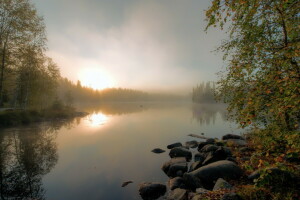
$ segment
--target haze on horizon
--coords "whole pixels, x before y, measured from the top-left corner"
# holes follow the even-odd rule
[[[49,0],[33,0],[39,14],[44,17],[48,38],[48,49],[47,53],[60,67],[62,76],[74,81],[80,80],[83,85],[92,87],[96,89],[102,89],[108,87],[122,87],[155,91],[190,91],[192,87],[203,81],[213,81],[217,78],[216,73],[222,69],[222,57],[212,52],[220,43],[225,34],[215,30],[205,33],[205,11],[212,1],[208,0],[199,1],[195,0],[182,1],[178,0],[155,0],[151,1],[129,0]]]

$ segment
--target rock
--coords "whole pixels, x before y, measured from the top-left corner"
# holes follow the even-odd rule
[[[213,188],[213,192],[214,191],[222,189],[232,189],[233,187],[233,186],[223,179],[221,178],[219,178],[216,182]]]
[[[194,155],[194,159],[195,161],[199,161],[203,162],[205,159],[205,155],[201,153],[197,153]]]
[[[157,154],[165,152],[165,150],[158,148],[156,148],[152,150],[153,153],[157,153]]]
[[[202,184],[200,179],[199,178],[195,176],[191,176],[189,173],[185,173],[183,176],[183,181],[184,179],[185,184],[187,187],[188,188],[192,190],[195,190],[197,188],[202,188],[203,186],[203,184]]]
[[[206,145],[202,148],[201,148],[200,152],[205,152],[205,153],[213,151],[216,151],[219,147],[215,145],[211,144],[208,144]]]
[[[197,161],[193,163],[192,163],[190,167],[189,172],[193,171],[203,166],[201,161]]]
[[[237,164],[238,164],[236,158],[232,157],[228,157],[227,159],[226,157],[226,160],[231,161]]]
[[[235,139],[242,139],[243,141],[244,138],[242,136],[233,134],[227,134],[223,136],[222,139],[222,140]]]
[[[187,173],[188,167],[187,163],[176,163],[174,164],[169,167],[168,174],[166,174],[170,177],[174,177],[179,176],[181,177],[186,171]]]
[[[139,192],[142,198],[142,199],[147,200],[151,200],[159,198],[159,197],[164,195],[166,192],[166,186],[164,184],[158,183],[144,182],[146,183],[141,183],[139,186]]]
[[[168,149],[171,149],[177,147],[181,147],[182,145],[182,143],[176,142],[178,143],[174,143],[167,146]]]
[[[179,170],[184,170],[181,172],[182,174],[187,171],[187,165],[186,158],[182,157],[177,157],[179,158],[173,158],[169,161],[163,164],[163,166],[161,168],[165,173],[167,175],[170,177],[176,177]]]
[[[224,146],[224,143],[222,142],[216,142],[215,145],[220,146]]]
[[[199,168],[199,169],[196,170],[188,173],[185,173],[183,177],[185,180],[189,180],[198,179],[200,182],[204,187],[204,188],[209,189],[213,188],[214,184],[215,181],[219,178],[223,178],[227,180],[238,179],[243,173],[239,166],[238,166],[234,163],[230,161],[224,160],[220,161],[218,161]]]
[[[190,141],[188,141],[185,143],[185,147],[186,146],[190,148],[196,148],[198,146],[198,142],[194,140]]]
[[[204,199],[202,195],[198,194],[197,194],[191,199],[194,200],[203,200]]]
[[[197,188],[196,191],[197,194],[205,194],[211,191],[203,188]]]
[[[209,138],[205,141],[210,144],[214,144],[215,143],[215,139],[211,138]]]
[[[183,189],[187,187],[185,186],[183,178],[179,177],[174,177],[176,178],[173,178],[169,180],[169,186],[171,190],[173,190],[177,188],[181,188]]]
[[[198,151],[202,151],[200,150],[205,146],[209,144],[213,144],[214,143],[204,142],[200,142],[198,145]]]
[[[202,164],[205,165],[212,163],[217,161],[224,160],[228,157],[228,153],[225,151],[223,147],[219,147],[216,151],[212,152],[214,151],[209,152]]]
[[[234,193],[227,193],[226,195],[225,193],[221,199],[222,200],[242,200],[242,199],[238,194]]]
[[[188,194],[186,190],[184,189],[178,188],[170,192],[167,198],[167,200],[188,200]]]
[[[245,140],[239,139],[230,139],[226,140],[227,147],[228,146],[246,146],[247,144]]]
[[[182,147],[174,147],[176,148],[172,148],[169,154],[171,158],[178,157],[184,157],[188,160],[190,160],[192,157],[192,153],[188,150]]]
[[[132,181],[127,181],[123,182],[121,186],[124,187],[125,187],[129,184],[134,182]]]

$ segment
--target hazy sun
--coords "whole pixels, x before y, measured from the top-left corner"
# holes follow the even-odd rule
[[[96,68],[86,68],[82,70],[81,70],[79,74],[79,80],[80,80],[82,85],[85,86],[90,87],[95,89],[99,89],[110,88],[114,86],[112,78],[106,73],[100,69]]]

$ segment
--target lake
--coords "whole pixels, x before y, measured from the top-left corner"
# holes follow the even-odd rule
[[[161,154],[155,154],[150,151],[155,148],[161,148],[166,150],[167,145],[176,142],[183,142],[202,139],[191,138],[188,134],[203,134],[207,137],[215,137],[219,138],[226,133],[240,133],[235,124],[226,120],[225,106],[217,104],[167,103],[116,103],[96,106],[83,106],[78,110],[84,110],[91,113],[86,117],[60,121],[40,123],[22,127],[2,129],[0,136],[0,186],[2,200],[8,198],[17,199],[80,200],[84,199],[99,200],[118,200],[141,199],[138,193],[138,183],[145,181],[165,182],[169,179],[160,168],[164,162],[169,160],[168,151]],[[131,179],[133,183],[123,188],[120,184]]]

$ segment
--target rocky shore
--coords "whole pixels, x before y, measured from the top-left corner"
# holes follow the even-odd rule
[[[174,200],[193,200],[208,199],[237,200],[244,199],[237,191],[240,185],[254,185],[255,179],[259,177],[263,170],[259,170],[253,171],[251,175],[240,166],[240,161],[249,160],[251,153],[255,150],[249,147],[246,138],[239,135],[228,134],[223,136],[221,140],[210,138],[206,138],[202,136],[196,136],[197,140],[203,140],[198,142],[196,140],[188,141],[184,144],[180,143],[176,143],[168,145],[170,160],[162,164],[161,170],[170,178],[167,183],[148,182],[140,183],[138,190],[143,200],[161,199]],[[269,168],[269,172],[281,176],[283,181],[294,181],[297,185],[298,178],[287,172],[274,168]],[[163,149],[156,148],[151,152],[156,153],[164,153]],[[194,137],[195,135],[190,135]]]

